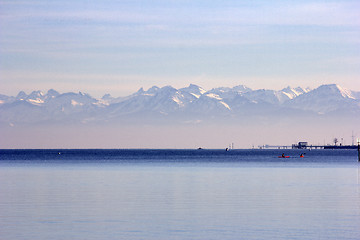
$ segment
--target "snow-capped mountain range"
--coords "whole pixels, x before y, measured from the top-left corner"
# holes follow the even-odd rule
[[[177,120],[185,122],[198,121],[204,121],[217,118],[236,119],[257,116],[272,116],[285,115],[290,118],[302,115],[321,116],[327,115],[334,116],[339,114],[354,117],[360,117],[360,92],[353,91],[345,89],[336,84],[324,85],[312,90],[308,88],[294,88],[288,87],[281,90],[254,90],[242,85],[231,88],[223,87],[207,90],[192,84],[187,87],[178,89],[168,86],[160,88],[155,86],[146,91],[142,88],[132,95],[125,97],[113,97],[108,94],[99,99],[83,93],[60,93],[52,89],[45,93],[38,91],[34,91],[28,95],[22,91],[16,96],[8,96],[0,94],[0,123],[11,125],[25,123],[60,122],[94,123],[105,122],[140,121],[145,122],[153,119],[170,120]]]

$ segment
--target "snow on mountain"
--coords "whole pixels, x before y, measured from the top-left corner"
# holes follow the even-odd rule
[[[55,98],[59,96],[60,94],[60,93],[52,89],[48,90],[48,91],[46,95],[46,98],[49,99]]]
[[[39,106],[23,100],[19,101],[14,101],[10,103],[1,105],[0,108],[0,122],[7,122],[10,124],[17,122],[34,123],[43,121],[52,118],[47,113],[43,111],[42,107]]]
[[[63,114],[68,115],[81,112],[86,113],[94,112],[98,108],[104,107],[107,105],[102,104],[99,100],[92,97],[90,95],[79,92],[80,93],[68,93],[62,94],[54,98],[49,99],[45,107],[46,110],[52,114],[61,115]]]
[[[196,98],[198,98],[207,91],[202,88],[196,85],[192,84],[191,83],[188,87],[179,89],[179,90],[182,94],[186,93],[190,94]]]
[[[252,91],[252,89],[247,87],[243,85],[240,85],[233,87],[232,90],[237,92],[239,93],[243,93]]]
[[[243,85],[239,85],[232,88],[226,87],[221,87],[212,89],[205,93],[209,93],[214,94],[218,96],[219,100],[221,100],[224,102],[229,103],[231,102],[239,96],[241,96],[245,93],[253,91],[252,90]],[[231,108],[230,106],[229,109]]]
[[[338,85],[334,84],[327,85],[323,85],[313,90],[303,94],[295,98],[288,102],[287,106],[297,109],[308,110],[323,114],[338,111],[344,112],[347,108],[349,111],[360,111],[360,101],[354,97],[351,91],[343,88]]]
[[[230,101],[236,97],[236,96],[241,94],[241,92],[235,91],[234,92],[233,88],[223,87],[219,87],[221,88],[216,88],[212,89],[205,93],[206,94],[209,96],[217,96],[217,99],[220,100],[226,101]]]
[[[252,115],[265,116],[276,115],[281,112],[303,114],[310,112],[318,114],[338,113],[345,114],[360,113],[360,93],[348,90],[334,84],[330,85],[323,85],[313,90],[308,89],[287,87],[279,91],[262,89],[258,90],[253,90],[241,85],[232,88],[226,87],[215,88],[207,91],[196,85],[191,84],[187,87],[178,89],[168,86],[161,88],[154,86],[145,91],[143,87],[130,96],[115,98],[108,94],[99,99],[92,97],[88,94],[80,93],[65,93],[61,94],[51,88],[46,94],[40,91],[34,91],[28,95],[22,91],[15,97],[0,95],[0,122],[16,122],[69,121],[73,122],[106,121],[110,120],[114,121],[126,119],[132,115],[132,119],[139,119],[145,121],[153,117],[174,117],[171,119],[185,119],[190,121],[195,118],[200,119],[215,118],[219,116],[226,116],[230,117],[239,116],[246,117]]]
[[[27,96],[26,101],[27,101],[35,105],[40,105],[44,103],[45,96],[43,92],[39,91],[34,91]]]
[[[226,100],[229,105],[231,108],[232,112],[242,115],[242,114],[246,114],[249,113],[258,107],[258,103],[250,100],[242,95],[240,94],[236,94],[233,98],[229,99]]]
[[[116,99],[109,94],[105,94],[100,100],[103,104],[108,105],[115,102],[112,102]]]
[[[150,102],[149,106],[151,110],[161,112],[159,113],[167,114],[174,111],[178,110],[183,107],[186,103],[186,99],[184,95],[182,94],[176,89],[170,86],[167,86],[162,88],[158,88],[155,90],[152,88],[148,90],[148,92],[152,92],[153,96],[153,97]]]
[[[0,105],[0,121],[19,122],[35,122],[59,120],[83,121],[85,118],[90,117],[96,113],[99,108],[103,108],[105,105],[100,102],[96,99],[87,94],[79,93],[68,93],[60,94],[54,90],[50,90],[45,94],[40,91],[34,91],[28,95],[24,92],[22,90],[13,101]]]
[[[189,102],[196,98],[190,93],[186,91],[181,91],[174,88],[170,86],[166,86],[161,88],[155,86],[145,91],[141,89],[136,93],[127,97],[127,99],[119,103],[110,105],[109,108],[109,114],[113,117],[122,116],[127,114],[148,113],[155,113],[159,114],[164,115],[178,111],[182,108]]]
[[[303,94],[311,90],[307,89],[304,89],[300,87],[294,88],[288,87],[279,91],[273,90],[261,89],[253,91],[247,91],[242,95],[244,96],[250,100],[254,102],[261,103],[268,103],[277,105],[282,104]]]
[[[355,99],[354,95],[353,95],[352,91],[343,88],[338,85],[335,85],[337,90],[339,91],[344,98],[348,98]]]
[[[291,88],[289,85],[288,87],[281,90],[280,92],[287,96],[288,99],[292,99],[296,97],[309,91],[311,90],[309,89],[304,89],[300,87],[295,88]]]
[[[118,103],[119,103],[127,99],[127,97],[113,97],[109,94],[105,94],[101,99],[98,99],[100,104],[107,105]]]
[[[197,115],[222,115],[231,111],[231,109],[229,105],[225,102],[223,100],[219,95],[210,92],[206,92],[206,93],[202,95],[197,99],[193,101],[188,105],[186,109],[189,113]]]
[[[20,96],[18,100],[24,100],[35,105],[41,106],[42,105],[46,102],[60,95],[61,94],[52,89],[51,89],[45,94],[41,91],[34,91],[27,95],[23,92],[21,92],[17,95]]]
[[[274,90],[270,90],[260,89],[261,90],[257,90],[249,92],[244,93],[243,96],[252,101],[258,103],[263,103],[278,104],[282,102],[283,101],[282,98],[285,97],[280,95],[284,95],[280,92],[280,93]]]
[[[16,97],[16,100],[23,100],[27,98],[28,96],[24,91],[20,91]]]
[[[150,96],[154,96],[160,88],[156,86],[155,86],[151,87],[151,88],[147,90],[145,94],[149,95]]]

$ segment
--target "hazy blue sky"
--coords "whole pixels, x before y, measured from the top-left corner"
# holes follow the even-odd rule
[[[287,86],[315,87],[328,83],[337,83],[346,88],[360,91],[360,0],[317,1],[313,0],[291,1],[280,0],[270,1],[265,0],[225,1],[162,0],[146,1],[141,0],[121,1],[75,1],[43,0],[11,1],[0,0],[0,93],[14,95],[20,90],[46,90],[53,88],[62,91],[84,91],[98,97],[106,92],[116,96],[127,95],[142,87],[171,85],[175,87],[184,87],[191,83],[197,84],[207,89],[220,86],[232,86],[243,84],[255,89],[260,88],[280,89]]]

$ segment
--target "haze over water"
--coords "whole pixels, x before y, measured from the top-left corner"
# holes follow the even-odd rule
[[[360,185],[359,166],[356,150],[319,150],[307,151],[303,159],[299,158],[300,150],[235,150],[228,152],[221,150],[0,150],[0,239],[193,239],[360,239]],[[289,155],[288,159],[277,158],[283,151]]]

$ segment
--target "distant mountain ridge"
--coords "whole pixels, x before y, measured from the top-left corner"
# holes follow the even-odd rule
[[[232,88],[224,87],[215,88],[208,91],[192,83],[188,87],[177,89],[170,86],[160,87],[154,86],[146,91],[142,88],[127,97],[116,97],[106,94],[101,98],[96,98],[84,93],[60,93],[52,89],[45,93],[36,90],[29,94],[22,91],[16,96],[8,96],[0,94],[0,122],[4,124],[58,122],[96,123],[103,122],[140,121],[144,122],[156,119],[187,122],[196,121],[206,121],[210,119],[237,119],[258,116],[264,117],[269,116],[285,115],[289,118],[304,115],[314,116],[337,115],[360,116],[360,92],[352,91],[335,84],[323,85],[313,90],[299,87],[295,88],[288,87],[281,90],[254,90],[242,85],[236,86]]]

